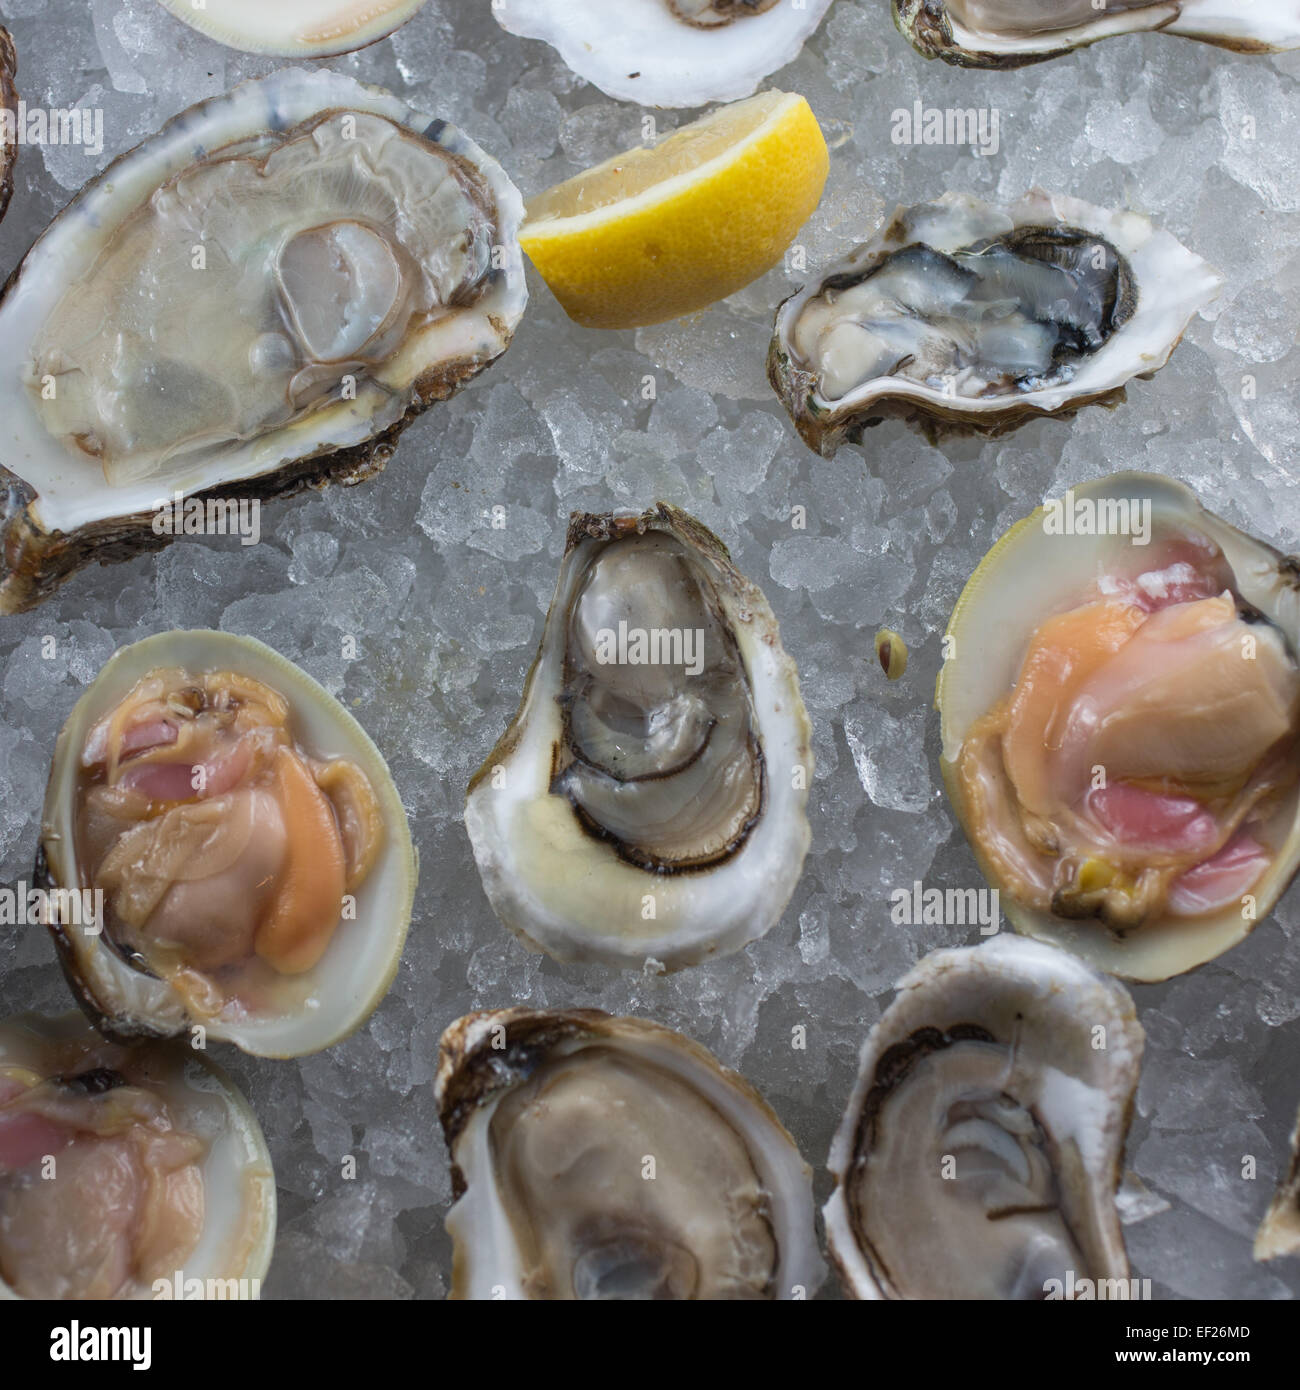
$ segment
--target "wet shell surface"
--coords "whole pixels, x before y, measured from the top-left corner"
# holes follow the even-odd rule
[[[1005,935],[977,947],[934,951],[900,981],[896,998],[871,1031],[861,1055],[858,1082],[831,1149],[828,1165],[836,1185],[824,1212],[829,1248],[847,1290],[859,1299],[1032,1299],[1127,1296],[1128,1263],[1114,1199],[1145,1040],[1125,989],[1055,948]]]
[[[12,39],[7,30],[0,26],[0,220],[4,216],[13,192],[14,169],[18,150],[16,122],[18,105],[18,95],[14,85],[17,68],[17,55]],[[15,124],[10,125],[10,116]]]
[[[810,838],[804,807],[813,768],[809,726],[794,664],[781,645],[776,619],[761,591],[739,574],[719,539],[683,511],[662,503],[642,514],[572,515],[557,587],[518,712],[469,785],[464,820],[485,890],[499,918],[529,946],[560,959],[642,969],[649,960],[671,970],[739,949],[778,921],[798,879]]]
[[[948,657],[937,682],[944,780],[954,809],[1015,930],[1076,952],[1105,971],[1139,981],[1159,981],[1209,961],[1239,942],[1269,913],[1300,865],[1300,799],[1294,743],[1300,711],[1300,584],[1296,562],[1206,511],[1188,487],[1156,475],[1120,474],[1074,488],[1014,526],[986,556],[960,597],[947,628]]]
[[[301,59],[329,57],[361,48],[380,40],[406,23],[423,7],[427,0],[272,0],[202,0],[159,0],[166,8],[191,27],[229,47],[250,53]]]
[[[808,0],[797,6],[789,0],[622,0],[616,8],[604,0],[500,0],[491,7],[499,23],[511,33],[548,42],[575,73],[616,99],[656,107],[693,107],[753,95],[764,78],[794,60],[829,8],[830,0]]]
[[[271,1260],[276,1230],[276,1186],[272,1161],[256,1116],[229,1076],[202,1053],[171,1042],[127,1047],[104,1042],[77,1012],[51,1019],[25,1014],[0,1022],[0,1127],[5,1157],[0,1164],[0,1300],[31,1297],[194,1298],[194,1281],[202,1281],[201,1298],[256,1297]],[[159,1227],[178,1220],[182,1226],[168,1242]],[[133,1201],[150,1203],[148,1214],[122,1206]],[[53,1173],[36,1174],[48,1155],[53,1158]]]
[[[1190,38],[1244,53],[1274,52],[1300,47],[1300,3],[1296,0],[936,0],[934,0],[893,0],[894,22],[922,55],[966,67],[1011,68],[1059,57],[1103,39],[1150,31]]]
[[[416,865],[405,813],[382,755],[348,712],[306,673],[255,639],[197,629],[159,634],[119,650],[82,695],[58,737],[45,803],[36,881],[47,889],[99,889],[116,918],[77,922],[60,910],[49,924],[66,977],[85,1013],[106,1036],[122,1040],[178,1036],[201,1025],[207,1038],[228,1041],[256,1056],[291,1057],[316,1052],[348,1036],[375,1010],[397,971],[414,900]],[[285,737],[317,766],[356,769],[370,790],[362,813],[353,798],[326,813],[341,824],[361,818],[377,827],[364,873],[326,889],[332,869],[322,834],[335,832],[309,819],[320,798],[305,798],[273,751],[269,777],[245,773],[221,786],[222,767],[234,764],[235,752],[212,760],[208,792],[144,790],[156,804],[211,813],[216,826],[197,825],[193,860],[164,869],[158,862],[168,842],[135,851],[129,832],[109,842],[109,855],[87,855],[87,770],[102,765],[105,756],[88,752],[119,721],[144,680],[161,671],[179,671],[191,682],[178,691],[165,687],[163,700],[190,699],[205,675],[247,693],[255,685],[283,701]],[[285,938],[282,890],[334,892],[334,914],[311,939]],[[275,892],[247,925],[256,932],[245,949],[226,949],[246,912],[251,888]],[[248,804],[251,829],[227,851],[218,835]],[[284,833],[280,825],[305,827],[261,870],[254,857]],[[161,938],[156,924],[172,905],[181,934]],[[264,798],[273,791],[289,809],[267,817]],[[138,891],[146,904],[137,916],[124,916]],[[188,786],[196,782],[196,767],[181,758]],[[124,767],[136,738],[126,729]],[[243,693],[233,704],[247,707],[253,695]],[[151,774],[166,777],[173,768],[165,763]],[[329,912],[308,897],[308,909]]]
[[[778,309],[768,360],[768,377],[804,441],[827,458],[885,418],[902,418],[934,440],[949,434],[1000,435],[1033,418],[1068,418],[1085,405],[1123,401],[1127,382],[1163,367],[1194,315],[1216,297],[1223,281],[1216,271],[1145,217],[1035,190],[1008,207],[994,206],[966,194],[946,194],[935,202],[897,210],[882,230],[789,299]]]
[[[811,1171],[777,1117],[754,1088],[697,1043],[657,1023],[594,1011],[511,1009],[470,1014],[443,1033],[435,1088],[452,1167],[454,1204],[445,1222],[454,1242],[452,1299],[799,1299],[811,1297],[825,1276],[813,1226]]]
[[[431,404],[447,398],[506,350],[528,299],[517,236],[523,201],[498,164],[455,128],[411,109],[401,99],[331,71],[287,69],[194,106],[117,161],[60,213],[18,267],[0,303],[0,612],[30,608],[79,567],[163,545],[171,536],[153,526],[161,507],[181,495],[212,503],[283,496],[331,481],[358,482],[384,467],[406,425]]]

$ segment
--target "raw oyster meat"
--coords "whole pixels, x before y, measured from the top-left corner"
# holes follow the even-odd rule
[[[764,78],[794,60],[829,8],[830,0],[807,0],[797,5],[788,0],[617,0],[502,0],[491,7],[496,18],[509,33],[548,42],[575,73],[616,99],[658,107],[691,107],[743,98],[754,93]]]
[[[811,1171],[777,1117],[751,1085],[693,1041],[656,1023],[589,1010],[512,1009],[467,1015],[443,1033],[435,1087],[452,1166],[454,1204],[445,1222],[455,1244],[452,1299],[612,1300],[805,1299],[814,1293],[825,1275],[814,1232]]]
[[[0,1023],[0,1299],[255,1298],[271,1259],[276,1223],[276,1186],[270,1155],[255,1115],[229,1077],[201,1053],[173,1043],[127,1047],[105,1042],[75,1013],[50,1020],[27,1014]]]
[[[327,57],[358,49],[382,39],[412,18],[427,0],[295,0],[175,0],[160,0],[161,4],[187,24],[223,44],[247,52],[302,59]]]
[[[827,457],[886,417],[900,417],[936,438],[946,433],[1000,434],[1039,415],[1069,417],[1086,404],[1119,402],[1131,378],[1151,375],[1166,362],[1192,317],[1216,297],[1223,281],[1206,263],[1138,213],[1109,211],[1078,200],[1034,190],[1008,208],[995,207],[968,195],[947,194],[935,203],[898,209],[882,231],[780,306],[767,364],[770,379],[804,441]]]
[[[895,23],[922,55],[967,67],[1008,68],[1050,59],[1112,36],[1151,31],[1184,36],[1249,54],[1300,48],[1300,0],[893,0]]]
[[[6,470],[0,612],[30,606],[87,562],[166,542],[153,521],[179,495],[213,499],[278,497],[329,480],[356,482],[384,466],[404,425],[435,401],[445,399],[505,350],[527,301],[517,234],[523,202],[499,166],[454,128],[413,111],[397,98],[332,72],[290,69],[195,106],[118,161],[59,215],[25,258],[0,301],[0,461]]]
[[[1286,1169],[1267,1213],[1258,1230],[1254,1245],[1254,1259],[1265,1261],[1283,1256],[1300,1254],[1300,1112],[1290,1136],[1290,1152]]]
[[[299,1056],[333,1044],[361,1024],[382,998],[397,968],[413,903],[416,865],[402,806],[382,756],[347,712],[307,675],[258,641],[202,630],[161,634],[118,651],[83,695],[58,738],[46,800],[37,883],[64,893],[52,900],[50,926],[69,982],[92,1022],[114,1038],[166,1037],[194,1028],[263,1056]]]
[[[670,970],[737,949],[763,934],[781,917],[801,870],[810,837],[804,810],[812,768],[810,732],[794,665],[781,646],[776,620],[762,593],[738,573],[722,543],[688,514],[662,503],[642,514],[572,515],[557,588],[518,712],[470,784],[464,817],[485,889],[499,918],[527,944],[561,959],[640,967],[650,958]]]
[[[1189,488],[1158,476],[1121,474],[1072,489],[1011,529],[986,557],[965,589],[950,619],[938,687],[944,778],[958,818],[1016,930],[1068,948],[1111,973],[1143,981],[1162,980],[1210,960],[1241,940],[1269,913],[1300,864],[1300,667],[1300,583],[1295,562],[1205,511]]]
[[[1128,1264],[1114,1198],[1143,1050],[1144,1037],[1127,991],[1067,954],[1038,943],[1004,935],[977,947],[934,951],[898,983],[898,995],[872,1030],[863,1050],[857,1085],[833,1144],[828,1165],[837,1184],[824,1212],[830,1251],[848,1290],[861,1299],[1032,1299],[1129,1297]]]

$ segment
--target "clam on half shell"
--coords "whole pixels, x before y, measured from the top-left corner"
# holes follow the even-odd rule
[[[58,215],[21,263],[0,301],[0,613],[29,607],[91,560],[112,560],[167,542],[153,527],[160,507],[179,493],[212,501],[279,497],[330,481],[358,482],[384,467],[404,426],[435,401],[444,400],[506,350],[528,299],[517,236],[523,201],[500,167],[456,128],[418,113],[394,96],[328,70],[287,69],[194,106],[111,166]]]
[[[1300,47],[1300,0],[954,0],[952,0],[893,0],[894,20],[902,33],[922,55],[965,67],[1010,68],[1054,58],[1109,37],[1151,31],[1191,38],[1243,53],[1274,52]]]
[[[0,1022],[0,1298],[154,1298],[161,1280],[169,1298],[199,1297],[226,1298],[256,1297],[271,1260],[276,1228],[276,1185],[270,1154],[250,1105],[224,1071],[199,1052],[179,1044],[150,1043],[130,1048],[103,1041],[78,1013],[51,1019],[26,1014]],[[42,1168],[48,1155],[55,1161],[52,1172]]]
[[[18,149],[16,123],[18,96],[14,85],[17,68],[17,55],[11,36],[4,27],[0,25],[0,220],[5,216],[13,191],[14,171]],[[15,125],[10,127],[10,118],[14,119]]]
[[[445,1222],[455,1244],[452,1299],[801,1299],[811,1297],[825,1277],[814,1229],[811,1171],[777,1117],[753,1087],[689,1038],[645,1019],[612,1017],[599,1011],[510,1009],[467,1015],[443,1033],[435,1087],[452,1166],[454,1204]]]
[[[183,22],[221,43],[245,52],[301,59],[333,56],[374,44],[402,26],[420,10],[427,0],[294,0],[201,0],[158,0]]]
[[[574,514],[540,647],[514,718],[469,785],[464,818],[485,890],[499,918],[529,946],[559,959],[640,968],[650,959],[671,970],[738,949],[778,921],[798,880],[810,838],[804,809],[812,772],[810,729],[794,664],[781,645],[776,619],[761,591],[739,574],[720,540],[685,512],[663,503],[641,514]]]
[[[1000,435],[1032,418],[1068,418],[1087,404],[1117,404],[1131,379],[1151,375],[1165,364],[1193,316],[1218,295],[1223,279],[1204,262],[1140,213],[1103,209],[1080,200],[1034,190],[1006,208],[967,195],[947,193],[936,202],[898,209],[880,232],[789,299],[778,309],[768,360],[768,377],[805,443],[827,457],[885,418],[901,418],[936,439],[949,433]]]
[[[400,959],[414,899],[415,859],[402,805],[382,756],[349,713],[304,672],[261,642],[221,632],[200,630],[159,634],[117,651],[81,697],[58,737],[46,798],[35,880],[42,888],[101,892],[102,915],[77,909],[74,897],[52,898],[49,925],[67,979],[84,1011],[106,1036],[122,1040],[175,1036],[201,1024],[208,1038],[231,1042],[256,1056],[287,1057],[316,1052],[344,1038],[369,1016],[390,985]]]
[[[828,10],[829,0],[710,0],[603,0],[497,0],[491,11],[507,32],[550,43],[573,72],[616,99],[657,107],[694,107],[753,95],[764,78],[795,59]]]
[[[1140,982],[1166,979],[1212,959],[1242,940],[1271,909],[1300,865],[1300,667],[1300,576],[1296,562],[1207,512],[1187,487],[1157,475],[1121,474],[1079,486],[1018,523],[991,549],[960,596],[947,629],[947,657],[937,683],[944,777],[954,810],[1016,930],[1074,951],[1102,969]]]
[[[932,952],[899,982],[897,996],[872,1030],[862,1051],[858,1082],[831,1149],[829,1167],[837,1185],[824,1211],[829,1248],[847,1289],[860,1299],[1033,1299],[1078,1297],[1090,1280],[1090,1297],[1127,1297],[1127,1258],[1114,1199],[1145,1039],[1126,990],[1063,951],[1005,935],[978,946]]]

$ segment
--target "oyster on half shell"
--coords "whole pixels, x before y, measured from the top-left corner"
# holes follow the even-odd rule
[[[131,1048],[103,1041],[78,1013],[49,1019],[26,1014],[0,1022],[0,1300],[195,1298],[255,1298],[270,1262],[276,1227],[276,1186],[270,1153],[252,1108],[227,1075],[201,1052],[178,1044],[151,1043]]]
[[[1001,434],[1032,418],[1069,417],[1085,405],[1121,402],[1130,379],[1149,376],[1165,364],[1193,316],[1217,296],[1223,280],[1210,266],[1144,217],[1034,190],[1009,207],[993,206],[968,195],[947,194],[935,202],[898,210],[878,234],[786,301],[778,311],[768,359],[768,377],[806,443],[827,457],[885,418],[901,418],[934,438],[951,433]]]
[[[557,587],[518,712],[469,785],[464,818],[485,890],[499,918],[529,946],[561,959],[639,968],[652,959],[670,970],[735,950],[761,936],[780,918],[801,871],[810,836],[804,810],[812,767],[810,731],[794,664],[782,649],[777,623],[761,591],[738,573],[721,541],[688,514],[662,503],[642,514],[572,515]]]
[[[936,696],[941,718],[943,774],[955,812],[1016,930],[1077,952],[1099,968],[1139,981],[1161,980],[1203,964],[1242,940],[1271,910],[1300,865],[1300,582],[1296,562],[1207,512],[1185,485],[1154,475],[1120,474],[1071,489],[1010,529],[980,564],[952,612]]]
[[[358,49],[379,41],[406,23],[424,6],[425,0],[297,0],[186,0],[158,0],[184,23],[221,43],[245,52],[301,59],[329,57]]]
[[[364,1022],[386,991],[397,969],[413,904],[416,864],[402,804],[380,753],[348,712],[304,672],[262,643],[218,631],[162,633],[119,650],[82,695],[57,740],[44,809],[36,883],[54,891],[48,923],[67,979],[87,1015],[106,1035],[121,1040],[177,1036],[200,1025],[207,1036],[266,1057],[302,1056],[334,1044]]]
[[[573,72],[616,99],[658,107],[692,107],[751,96],[766,76],[794,60],[829,8],[831,0],[690,0],[527,0],[502,0],[492,5],[493,15],[508,32],[550,43]]]
[[[858,1082],[831,1149],[829,1167],[837,1185],[824,1210],[829,1249],[848,1290],[860,1299],[1021,1299],[1128,1296],[1126,1252],[1114,1199],[1143,1051],[1144,1037],[1127,991],[1069,955],[1042,944],[1004,935],[977,947],[934,951],[899,982],[897,996],[872,1030],[861,1054]]]
[[[1109,37],[1149,31],[1183,36],[1249,54],[1300,48],[1300,0],[893,0],[894,20],[902,33],[922,55],[966,67],[1010,68],[1054,58]]]
[[[166,542],[153,522],[178,494],[207,502],[280,496],[329,481],[357,482],[383,468],[405,426],[428,406],[451,395],[505,350],[527,302],[517,230],[522,200],[499,166],[452,126],[417,113],[396,97],[333,72],[288,69],[195,106],[111,166],[61,213],[32,248],[0,298],[0,542],[0,612],[30,607],[81,566]]]
[[[455,1244],[452,1299],[613,1300],[799,1299],[811,1297],[825,1276],[814,1230],[811,1171],[776,1115],[752,1086],[689,1038],[643,1018],[616,1018],[595,1010],[534,1010],[523,1007],[471,1014],[452,1024],[442,1036],[435,1088],[451,1162],[454,1204],[445,1222]]]

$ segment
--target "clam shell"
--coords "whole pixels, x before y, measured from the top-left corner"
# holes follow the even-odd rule
[[[215,631],[197,630],[160,633],[117,651],[83,694],[58,736],[43,812],[41,845],[35,877],[40,886],[71,889],[90,885],[89,875],[76,859],[75,812],[79,757],[90,729],[151,670],[172,666],[202,670],[233,670],[267,684],[288,699],[295,731],[309,751],[320,757],[346,757],[361,766],[378,798],[387,834],[378,862],[356,894],[356,919],[341,925],[320,962],[301,979],[310,985],[306,1007],[280,1015],[192,1019],[171,984],[132,966],[100,935],[61,922],[49,925],[66,978],[84,1012],[104,1034],[118,1040],[175,1036],[201,1022],[209,1038],[229,1042],[254,1055],[283,1058],[314,1053],[345,1038],[366,1020],[386,993],[399,964],[414,901],[416,861],[403,806],[381,754],[350,713],[299,667],[256,639]]]

